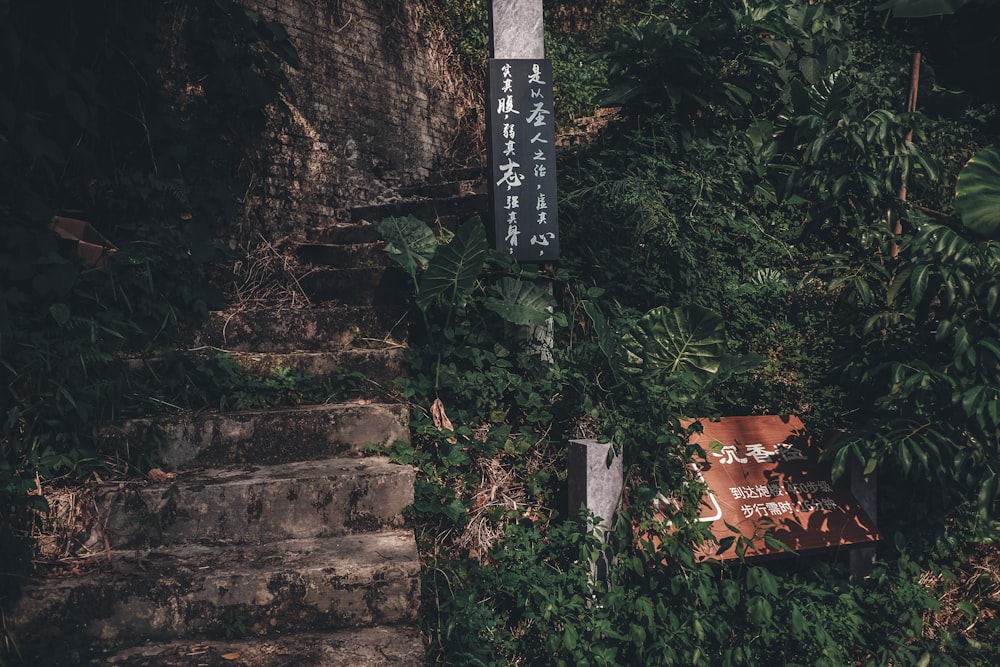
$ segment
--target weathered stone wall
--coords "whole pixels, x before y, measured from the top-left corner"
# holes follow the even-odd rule
[[[474,164],[480,160],[468,146],[476,144],[473,95],[449,67],[450,49],[442,33],[426,20],[426,9],[416,0],[244,0],[247,6],[284,25],[298,50],[302,69],[288,71],[295,97],[287,101],[290,113],[273,113],[270,131],[259,151],[258,179],[247,199],[247,218],[236,236],[250,242],[260,234],[269,239],[300,238],[312,227],[346,219],[347,208],[384,199],[394,188],[424,181],[433,171]]]

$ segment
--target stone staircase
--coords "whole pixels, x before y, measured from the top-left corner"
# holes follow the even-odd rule
[[[409,439],[407,405],[392,400],[392,382],[400,374],[405,335],[399,333],[405,282],[388,266],[370,219],[411,213],[447,226],[487,208],[475,170],[423,188],[400,192],[397,200],[352,211],[352,223],[312,230],[294,249],[301,272],[296,280],[314,306],[296,310],[262,306],[250,310],[213,313],[198,337],[195,347],[225,350],[242,366],[259,374],[278,368],[296,368],[323,379],[345,368],[363,373],[369,381],[355,399],[340,403],[229,412],[184,413],[131,421],[108,437],[127,439],[137,447],[153,425],[169,435],[159,455],[166,473],[153,480],[112,482],[81,489],[74,499],[78,554],[91,554],[69,573],[25,582],[19,603],[5,613],[4,626],[17,641],[25,664],[40,665],[244,666],[422,665],[424,648],[418,625],[420,564],[413,532],[405,526],[403,512],[413,501],[414,470],[368,453],[368,445]]]

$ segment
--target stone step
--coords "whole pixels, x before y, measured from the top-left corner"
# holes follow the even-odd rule
[[[412,199],[351,209],[350,213],[352,221],[374,221],[389,217],[399,217],[410,215],[431,223],[440,217],[456,215],[465,219],[475,215],[485,216],[489,207],[488,195],[483,194],[442,198]]]
[[[309,242],[296,244],[296,253],[299,260],[307,264],[330,266],[344,268],[383,267],[391,264],[383,249],[384,242],[348,244],[338,244]]]
[[[415,471],[410,467],[393,464],[383,457],[363,457],[291,462],[258,468],[251,466],[186,471],[165,483],[124,482],[102,486],[94,491],[94,512],[84,530],[84,547],[94,550],[107,543],[114,549],[140,548],[146,545],[215,544],[258,544],[281,540],[340,535],[403,526],[403,510],[413,502]],[[275,445],[295,448],[297,443],[280,441]]]
[[[404,347],[398,346],[393,348],[377,349],[352,349],[327,352],[300,352],[274,353],[232,352],[229,356],[243,368],[256,375],[269,376],[279,369],[292,369],[308,374],[321,381],[334,380],[345,371],[359,373],[367,379],[354,391],[347,390],[350,395],[357,394],[369,398],[391,396],[394,392],[395,381],[403,372]]]
[[[222,640],[227,634],[254,637],[414,622],[417,618],[420,563],[413,534],[409,530],[271,542],[256,546],[215,547],[188,545],[142,553],[115,550],[107,560],[80,574],[25,583],[18,602],[6,615],[4,628],[16,637],[27,664],[73,664],[72,660],[59,661],[46,651],[58,651],[68,658],[72,649],[87,652],[98,648],[181,638]]]
[[[429,182],[460,181],[472,181],[481,180],[486,177],[486,167],[479,166],[477,167],[465,167],[461,168],[440,170],[431,175]]]
[[[208,319],[196,336],[194,345],[218,348],[229,351],[282,352],[331,350],[349,347],[375,347],[394,346],[406,338],[402,309],[378,309],[354,306],[331,306],[306,309],[257,309],[232,312],[215,311],[210,313]]]
[[[375,348],[376,341],[370,341],[371,348],[322,351],[280,352],[232,352],[217,350],[215,354],[224,357],[244,370],[247,375],[264,377],[263,383],[275,383],[272,391],[255,404],[253,393],[243,392],[238,384],[232,387],[232,396],[213,399],[212,405],[240,409],[301,402],[303,395],[317,402],[357,400],[385,400],[395,395],[395,381],[403,372],[404,347],[400,345]],[[209,362],[212,353],[202,350],[176,352],[167,357],[148,359],[131,359],[126,362],[132,378],[153,382],[178,364],[187,367],[197,366],[199,358]],[[187,403],[181,407],[201,407]],[[288,371],[298,371],[298,377]]]
[[[156,428],[162,434],[153,441],[162,443],[159,452],[149,457],[168,471],[194,465],[269,464],[333,457],[359,456],[369,444],[388,444],[397,440],[409,442],[409,412],[407,406],[396,403],[344,403],[233,412],[184,412],[160,417],[132,420],[106,433],[106,439],[114,445],[113,451],[147,451],[151,450],[151,429]]]
[[[396,192],[403,198],[419,197],[430,198],[442,198],[464,196],[478,194],[484,191],[485,183],[475,180],[452,180],[431,182],[419,185],[400,188]]]
[[[193,642],[175,642],[170,644],[141,646],[121,651],[101,664],[120,667],[331,667],[340,665],[354,667],[422,667],[425,663],[421,633],[414,627],[402,626],[378,626],[335,631],[328,633],[303,633],[252,640]]]
[[[351,223],[339,223],[321,226],[307,230],[307,237],[311,242],[343,245],[375,243],[380,241],[381,237],[374,225],[367,222],[355,222]]]
[[[303,291],[314,303],[335,302],[344,305],[359,306],[390,305],[398,305],[403,302],[407,288],[407,279],[400,270],[381,268],[338,269],[317,268],[299,277],[299,285]]]

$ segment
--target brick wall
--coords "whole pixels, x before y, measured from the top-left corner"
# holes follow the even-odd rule
[[[421,182],[434,171],[481,162],[473,146],[477,145],[474,95],[449,68],[449,47],[441,32],[424,19],[426,10],[415,0],[244,0],[246,5],[285,26],[301,57],[302,68],[288,73],[296,96],[288,102],[290,113],[273,113],[268,135],[260,149],[257,181],[249,193],[246,219],[236,236],[249,241],[261,234],[270,239],[299,238],[311,227],[345,219],[349,207],[381,200],[397,186]]]

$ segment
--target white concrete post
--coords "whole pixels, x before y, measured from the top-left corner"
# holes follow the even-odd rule
[[[490,13],[491,27],[491,57],[498,59],[508,58],[515,59],[544,59],[544,34],[542,0],[492,0]]]
[[[615,512],[619,509],[623,490],[623,468],[621,456],[615,456],[608,462],[613,445],[609,443],[601,443],[593,439],[579,439],[569,441],[568,464],[568,508],[570,517],[577,518],[582,508],[586,508],[597,517],[598,521],[595,526],[596,535],[604,541],[614,519]],[[611,557],[606,553],[592,569],[594,584],[606,579]]]

